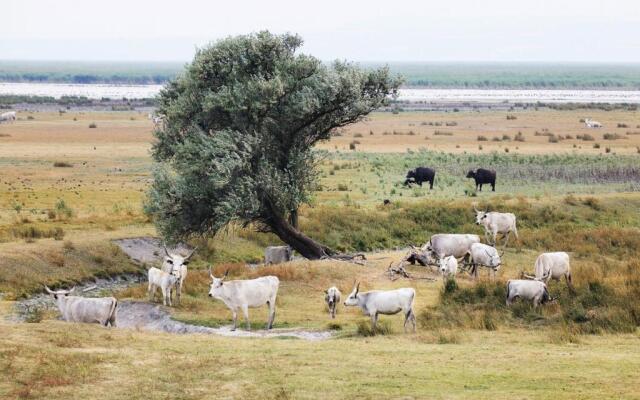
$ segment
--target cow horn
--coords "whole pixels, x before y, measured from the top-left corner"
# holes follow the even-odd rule
[[[473,208],[475,212],[479,212],[479,210],[475,207],[477,206],[473,205]]]
[[[214,279],[214,275],[213,277],[211,266],[209,266],[209,274],[211,279]]]
[[[527,279],[531,279],[534,280],[536,279],[535,276],[532,276],[527,274],[523,272],[522,276]]]
[[[69,291],[68,289],[68,293],[71,293],[75,291],[76,287],[75,284]]]
[[[196,246],[191,252],[184,260],[186,261],[190,259],[195,253],[197,251],[198,247]]]
[[[356,286],[356,295],[359,291],[360,282],[358,282]]]
[[[166,256],[170,257],[170,253],[168,251],[165,244],[163,244],[163,248],[166,255]]]
[[[56,292],[52,291],[50,288],[49,289],[47,285],[44,285],[46,290],[49,294],[56,294]]]
[[[221,279],[221,280],[225,280],[227,277],[229,273],[229,269],[227,269],[224,274],[222,278]]]

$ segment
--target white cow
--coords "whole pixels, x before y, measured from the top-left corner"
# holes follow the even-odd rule
[[[457,273],[458,263],[456,258],[452,256],[448,256],[439,260],[439,267],[441,274],[442,272],[443,280],[444,281],[449,278],[455,277]]]
[[[114,297],[94,298],[88,298],[76,296],[69,296],[70,293],[74,291],[75,287],[68,291],[64,290],[53,291],[45,286],[46,291],[53,296],[61,313],[64,320],[68,322],[97,323],[106,326],[116,327],[116,315],[117,301]]]
[[[513,303],[515,299],[520,298],[532,301],[534,306],[535,307],[553,300],[550,296],[545,283],[540,281],[530,280],[509,280],[507,283],[506,305],[509,306]]]
[[[166,305],[172,306],[171,293],[174,288],[177,290],[177,286],[180,279],[179,275],[179,271],[175,270],[171,272],[166,272],[154,267],[151,267],[148,272],[148,294],[150,301],[154,300],[157,289],[160,288],[163,296],[163,304]]]
[[[570,289],[573,289],[569,255],[565,252],[551,252],[549,253],[543,253],[539,255],[535,262],[535,276],[524,275],[526,278],[542,281],[548,284],[551,279],[558,280],[564,277],[567,284]]]
[[[187,267],[190,259],[194,254],[197,249],[197,247],[193,249],[191,253],[188,256],[184,257],[178,254],[170,253],[164,245],[165,258],[161,268],[164,272],[173,273],[179,278],[176,288],[176,293],[178,305],[181,301],[181,294],[188,272]]]
[[[420,249],[426,254],[429,263],[437,263],[438,260],[448,256],[453,256],[458,259],[461,259],[467,256],[473,243],[480,243],[480,238],[478,235],[470,234],[436,234],[431,236],[430,241]]]
[[[7,112],[0,114],[0,122],[7,121],[11,122],[16,120],[17,119],[16,112],[14,111],[9,111],[11,112]]]
[[[515,233],[516,239],[519,239],[516,224],[516,216],[511,213],[505,213],[481,211],[474,208],[476,215],[476,224],[484,226],[485,232],[485,239],[494,246],[496,245],[497,235],[500,234],[505,238],[504,246],[507,245],[511,232]]]
[[[586,118],[585,121],[585,126],[588,128],[600,128],[603,126],[600,122],[592,120],[588,118]]]
[[[337,305],[341,300],[341,292],[337,287],[333,286],[325,291],[325,301],[329,309],[329,313],[332,319],[335,319]]]
[[[360,283],[357,283],[352,291],[344,303],[345,306],[359,306],[362,310],[364,315],[371,317],[372,329],[376,329],[378,314],[389,315],[398,314],[401,310],[405,316],[404,327],[406,333],[406,327],[408,320],[412,323],[414,333],[416,330],[416,319],[413,309],[413,305],[416,291],[412,288],[403,288],[385,291],[377,290],[360,293],[359,290]]]
[[[499,254],[498,252],[494,247],[481,243],[475,243],[471,245],[470,254],[470,261],[472,265],[474,276],[477,280],[479,267],[485,267],[490,269],[493,274],[493,279],[495,280],[497,270],[501,267],[501,256],[505,253]]]
[[[275,318],[276,300],[279,284],[279,279],[274,276],[267,276],[249,280],[245,280],[225,281],[228,274],[228,269],[222,278],[218,278],[214,277],[209,267],[209,272],[212,282],[210,287],[209,296],[223,301],[228,308],[232,311],[233,317],[233,326],[232,330],[236,330],[237,326],[237,310],[241,309],[244,315],[247,326],[247,330],[251,330],[249,318],[248,308],[256,308],[267,304],[269,307],[269,315],[267,325],[267,329],[271,329]]]

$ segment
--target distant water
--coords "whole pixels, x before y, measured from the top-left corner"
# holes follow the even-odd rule
[[[565,103],[569,102],[584,103],[596,102],[605,103],[640,103],[640,91],[634,90],[629,91],[619,90],[533,90],[515,89],[511,90],[499,89],[432,89],[409,88],[400,90],[400,100],[440,103],[480,102],[485,103],[519,102],[528,103],[536,102],[553,103]],[[100,84],[60,84],[38,83],[0,83],[0,95],[7,94],[49,96],[56,98],[63,96],[83,96],[96,99],[105,98],[114,99],[125,98],[149,98],[158,94],[163,85],[122,85]]]

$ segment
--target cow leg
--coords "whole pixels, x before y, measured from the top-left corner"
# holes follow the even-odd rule
[[[495,182],[491,184],[492,188],[492,191],[495,192]]]
[[[247,305],[243,305],[242,307],[242,311],[245,319],[246,325],[247,330],[250,331],[251,329],[249,318],[248,307]]]
[[[430,190],[434,189],[433,188],[434,181],[433,178],[430,182]]]
[[[268,330],[272,329],[273,324],[275,317],[275,300],[271,300],[267,303],[269,307],[269,315],[267,327]],[[335,304],[334,307],[332,318],[335,317]]]
[[[572,277],[570,273],[566,273],[568,274],[565,274],[565,280],[571,292],[571,293],[575,293],[575,289],[572,282]]]
[[[377,312],[372,312],[371,315],[372,331],[376,331],[377,324],[378,314]]]
[[[505,234],[502,235],[504,236],[505,240],[503,248],[506,248],[507,245],[510,237],[510,231],[509,231]]]
[[[406,327],[407,323],[407,322],[411,321],[413,326],[413,332],[417,331],[416,330],[415,315],[414,317],[413,310],[411,309],[410,309],[405,313],[404,330],[405,334],[407,331]]]
[[[232,309],[233,326],[231,330],[234,331],[237,329],[237,311],[234,309]]]

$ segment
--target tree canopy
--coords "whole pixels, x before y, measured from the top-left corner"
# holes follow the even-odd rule
[[[391,76],[388,69],[364,70],[351,63],[338,61],[328,65],[311,56],[297,53],[303,40],[297,35],[262,32],[224,39],[198,50],[193,60],[179,77],[167,84],[160,94],[157,113],[163,117],[163,123],[154,133],[157,139],[151,152],[157,164],[145,206],[147,212],[153,215],[159,232],[170,242],[194,235],[214,234],[230,223],[254,224],[259,229],[274,233],[304,256],[310,258],[319,258],[332,252],[304,235],[288,222],[287,218],[303,204],[308,202],[317,178],[315,144],[328,139],[335,129],[357,121],[372,111],[388,104],[390,97],[397,94],[400,78]]]

